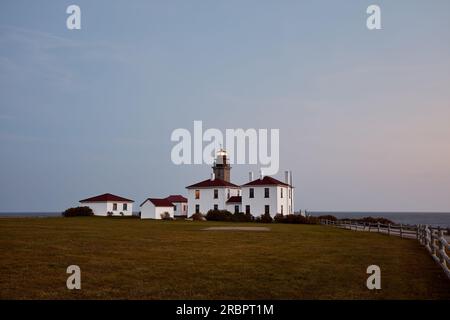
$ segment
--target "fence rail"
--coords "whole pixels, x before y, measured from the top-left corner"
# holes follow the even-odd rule
[[[400,236],[401,238],[416,239],[425,247],[435,261],[437,263],[441,266],[448,278],[450,279],[450,259],[449,255],[450,251],[450,243],[444,236],[450,236],[450,230],[437,227],[433,227],[426,225],[414,225],[392,224],[370,223],[359,222],[347,220],[331,220],[321,219],[320,224],[352,230],[359,231],[375,232],[395,236]]]

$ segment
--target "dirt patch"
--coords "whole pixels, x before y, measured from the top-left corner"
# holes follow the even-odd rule
[[[210,228],[201,229],[204,231],[254,231],[258,232],[265,231],[270,231],[270,228],[264,227],[208,227]]]

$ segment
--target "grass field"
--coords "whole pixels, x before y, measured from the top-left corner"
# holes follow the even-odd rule
[[[372,233],[357,232],[321,226],[268,224],[271,230],[267,232],[229,231],[202,231],[205,227],[226,225],[239,226],[261,226],[256,224],[242,224],[178,221],[142,221],[137,219],[93,218],[0,218],[0,299],[227,299],[450,299],[450,282],[425,250],[414,240],[408,240]],[[366,268],[373,264],[380,265],[382,290],[372,292],[366,288]],[[81,267],[82,289],[69,291],[66,287],[66,267],[73,264]]]

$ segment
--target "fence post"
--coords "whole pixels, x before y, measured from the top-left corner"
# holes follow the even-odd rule
[[[390,235],[390,232],[391,224],[388,224],[388,235]]]
[[[402,224],[400,224],[400,237],[403,238],[403,233]]]
[[[419,240],[419,225],[416,225],[416,239]]]
[[[445,251],[444,245],[442,241],[444,238],[443,231],[439,228],[438,227],[438,232],[439,254],[438,256],[442,265],[445,266],[445,259],[444,255]]]
[[[434,255],[436,254],[435,248],[434,246],[435,242],[433,229],[430,226],[429,230],[430,228],[430,237],[431,239],[430,244],[431,254]]]
[[[377,222],[377,225],[378,233],[380,233],[380,222]]]

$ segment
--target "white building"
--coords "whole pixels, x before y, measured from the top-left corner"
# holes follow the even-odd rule
[[[214,173],[211,178],[192,185],[187,187],[188,191],[188,215],[190,216],[195,213],[200,213],[205,214],[210,210],[227,210],[227,200],[234,196],[240,196],[240,188],[239,186],[220,179],[216,179]]]
[[[174,204],[166,199],[147,198],[140,206],[141,219],[162,219],[166,215],[171,218],[174,218]]]
[[[242,204],[242,208],[245,213],[250,213],[254,216],[259,216],[268,213],[273,217],[277,214],[281,214],[285,215],[294,214],[294,188],[289,180],[293,178],[287,171],[285,174],[285,183],[271,177],[261,175],[260,179],[253,180],[241,186]]]
[[[115,216],[131,216],[132,212],[133,200],[128,199],[108,193],[85,199],[79,201],[82,206],[86,206],[90,207],[95,215],[100,216],[114,215]]]
[[[230,182],[230,167],[226,151],[222,149],[217,153],[217,157],[213,167],[213,173],[210,179],[205,180],[187,187],[188,191],[188,215],[190,216],[195,213],[200,213],[205,214],[210,210],[227,210],[233,213],[239,212],[250,213],[256,217],[268,213],[273,217],[277,214],[281,214],[285,215],[294,214],[294,188],[292,185],[292,174],[286,171],[285,174],[285,183],[269,176],[263,177],[262,172],[259,179],[253,180],[253,174],[250,172],[250,178],[248,183],[241,186],[236,185]]]
[[[226,202],[226,210],[234,214],[235,213],[239,213],[243,212],[242,209],[242,197],[240,196],[231,196]]]
[[[165,199],[169,201],[173,204],[174,212],[174,217],[187,217],[188,207],[188,199],[184,197],[181,195],[170,195],[169,197],[165,198]]]

